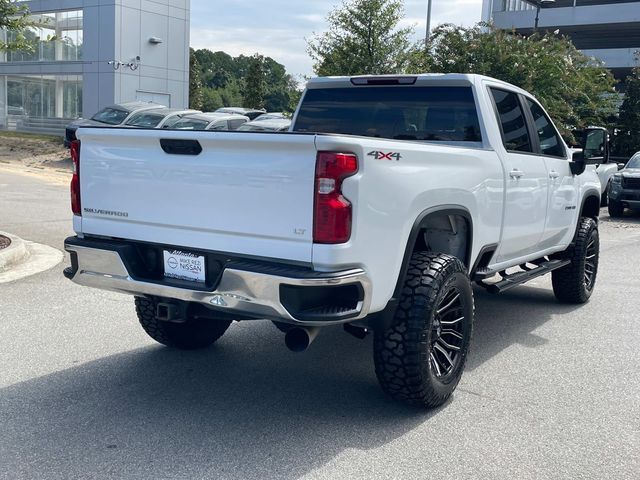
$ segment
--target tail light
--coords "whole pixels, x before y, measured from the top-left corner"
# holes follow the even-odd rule
[[[70,153],[73,166],[73,174],[70,187],[71,203],[71,208],[74,215],[81,215],[80,185],[80,140],[73,140],[70,145]]]
[[[358,170],[358,161],[356,155],[347,153],[319,152],[317,156],[315,182],[314,231],[313,235],[315,243],[330,244],[346,243],[351,236],[352,216],[352,205],[342,194],[341,188],[344,179],[355,174]]]

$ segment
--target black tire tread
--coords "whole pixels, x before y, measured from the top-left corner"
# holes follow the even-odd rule
[[[624,213],[624,207],[621,202],[609,199],[608,206],[608,212],[610,217],[615,218],[619,218],[623,217]]]
[[[428,311],[436,306],[437,297],[448,277],[455,273],[462,273],[468,278],[466,267],[459,259],[451,255],[425,252],[415,252],[412,257],[404,282],[401,298],[397,309],[393,326],[374,335],[374,359],[378,380],[383,390],[395,399],[430,408],[439,406],[447,401],[460,379],[467,356],[465,351],[459,367],[459,374],[448,385],[446,391],[434,389],[429,381],[425,381],[426,346],[423,344],[427,342],[425,327]],[[471,295],[471,307],[473,313],[473,296]]]
[[[583,283],[584,269],[584,265],[587,249],[587,245],[594,229],[597,236],[597,224],[594,219],[587,217],[582,217],[579,224],[575,241],[573,246],[568,249],[561,257],[571,259],[571,264],[552,272],[552,283],[554,294],[559,301],[564,303],[579,304],[586,303],[589,299],[593,290],[587,290]]]

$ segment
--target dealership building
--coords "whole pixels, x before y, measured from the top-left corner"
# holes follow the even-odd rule
[[[27,38],[32,40],[35,48],[31,51],[0,52],[0,129],[6,129],[50,133],[62,133],[64,125],[72,119],[91,116],[104,106],[135,100],[152,101],[171,107],[184,108],[188,105],[189,65],[189,30],[190,0],[34,0],[23,2],[29,7],[31,18],[36,25],[27,32]],[[0,38],[11,40],[12,32],[0,31]]]
[[[601,60],[605,65],[620,80],[624,79],[638,63],[635,54],[640,48],[640,1],[632,0],[483,0],[483,20],[493,22],[497,28],[512,30],[524,34],[533,33],[537,11],[539,5],[539,30],[556,31],[571,38],[575,46],[587,55]]]

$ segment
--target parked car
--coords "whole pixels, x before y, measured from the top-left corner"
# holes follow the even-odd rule
[[[224,107],[216,110],[215,113],[237,114],[241,115],[246,116],[251,120],[253,120],[259,116],[264,114],[267,112],[264,110],[251,109],[240,107]]]
[[[291,125],[291,119],[279,118],[281,119],[275,119],[261,120],[257,119],[253,121],[246,123],[237,129],[240,131],[270,132],[279,132],[288,131]]]
[[[112,105],[104,108],[99,111],[89,119],[85,119],[81,118],[70,123],[65,130],[64,146],[69,147],[72,141],[76,140],[76,132],[79,127],[84,126],[119,126],[124,124],[135,114],[142,111],[167,107],[157,103],[136,101]]]
[[[234,321],[271,320],[285,333],[284,342],[292,351],[304,351],[327,325],[339,325],[362,339],[371,330],[375,369],[381,388],[393,398],[429,408],[445,404],[461,378],[470,346],[474,317],[474,281],[497,294],[549,273],[557,301],[584,305],[596,286],[599,256],[600,181],[590,164],[607,163],[608,136],[596,129],[588,145],[595,155],[571,154],[549,116],[530,93],[504,82],[476,74],[419,75],[321,78],[309,81],[292,128],[296,135],[177,132],[146,130],[82,129],[71,153],[75,168],[70,187],[75,235],[64,242],[72,262],[63,273],[77,284],[134,295],[139,324],[157,342],[181,349],[205,348],[219,339]]]
[[[611,217],[615,218],[622,217],[626,207],[636,211],[640,210],[640,152],[637,152],[627,163],[625,167],[613,176],[611,182],[608,194],[609,201],[608,210]]]
[[[172,129],[183,130],[235,130],[249,121],[248,117],[242,115],[234,114],[218,113],[214,112],[212,113],[203,113],[190,115],[186,116],[173,124]]]
[[[253,120],[251,121],[259,121],[277,119],[285,119],[289,117],[282,112],[267,112],[269,113],[264,113],[260,115]]]
[[[162,108],[160,109],[145,110],[134,114],[125,122],[125,126],[144,128],[173,128],[173,125],[183,118],[187,116],[203,112],[189,109],[176,109]]]

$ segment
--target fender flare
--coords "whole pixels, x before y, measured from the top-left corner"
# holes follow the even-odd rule
[[[583,196],[579,213],[578,220],[582,217],[587,201],[591,198],[597,199],[598,205],[597,211],[595,213],[596,220],[599,216],[600,205],[601,199],[601,194],[595,189],[591,189],[586,190]]]
[[[473,242],[473,221],[471,213],[466,207],[459,205],[444,205],[429,208],[420,213],[414,222],[405,245],[405,250],[393,297],[398,298],[402,288],[403,281],[407,271],[415,243],[421,230],[425,227],[428,217],[434,214],[459,215],[465,218],[468,223],[469,231],[469,237],[467,245],[465,264],[468,268],[473,264],[471,257]]]
[[[383,330],[391,324],[395,315],[403,284],[416,241],[420,232],[424,227],[429,216],[435,214],[442,214],[459,215],[465,218],[468,223],[469,233],[465,263],[468,269],[474,263],[471,258],[473,242],[473,224],[472,215],[465,206],[453,205],[443,205],[429,208],[421,212],[414,222],[405,245],[405,251],[396,283],[392,298],[388,302],[386,307],[381,311],[370,315],[367,320],[368,327],[374,330]]]

